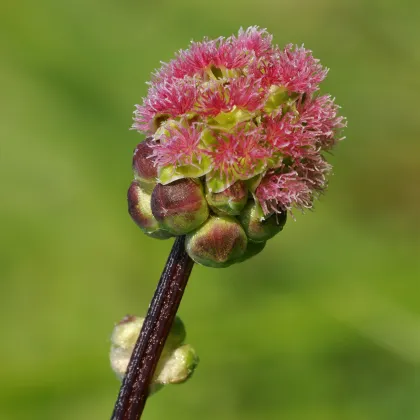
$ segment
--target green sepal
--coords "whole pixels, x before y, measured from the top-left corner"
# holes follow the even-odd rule
[[[207,128],[205,129],[204,129],[201,135],[201,144],[206,148],[210,146],[214,146],[218,144],[218,142],[216,138],[213,134],[212,131]]]
[[[224,174],[221,178],[219,172],[211,171],[213,172],[209,172],[206,176],[206,184],[208,191],[215,193],[218,193],[223,191],[227,188],[231,186],[235,181],[235,179],[229,179],[229,181],[225,175]]]
[[[267,167],[266,162],[260,161],[255,167],[251,174],[245,175],[240,174],[235,170],[231,170],[229,177],[224,174],[221,176],[219,171],[212,171],[208,173],[206,177],[206,181],[207,187],[210,192],[217,193],[223,191],[239,180],[246,182],[248,187],[251,192],[254,192],[266,171]],[[247,183],[251,180],[254,180],[249,183]],[[257,184],[254,186],[253,184]]]
[[[182,177],[198,178],[207,174],[211,169],[211,160],[209,156],[205,155],[201,157],[200,163],[197,161],[192,164],[188,165],[183,165],[176,168],[176,172],[184,176]]]
[[[260,160],[255,166],[251,174],[243,175],[239,173],[235,170],[233,176],[235,179],[246,181],[266,171],[267,167],[267,165],[266,161],[262,160]]]
[[[209,156],[204,155],[201,158],[200,162],[197,161],[192,164],[188,165],[184,165],[176,167],[175,165],[168,165],[163,167],[159,167],[158,172],[158,180],[161,184],[165,185],[179,179],[186,178],[198,178],[203,176],[207,174],[211,169],[211,160]]]
[[[168,166],[160,167],[158,169],[158,180],[161,184],[165,185],[171,182],[181,178],[185,176],[176,173],[176,170],[174,165],[166,165]]]
[[[257,215],[259,220],[261,221],[265,220],[266,217],[268,217],[268,214],[267,216],[265,215],[263,210],[258,200],[255,200],[255,204],[256,214]]]
[[[247,179],[245,182],[247,186],[249,191],[253,194],[254,194],[261,181],[265,174],[265,172],[263,172],[256,175],[251,178]]]
[[[255,116],[251,112],[238,108],[235,105],[230,112],[222,112],[212,118],[208,120],[208,125],[213,128],[225,131],[228,131],[237,126],[241,122],[249,121]]]
[[[289,97],[289,94],[286,88],[281,86],[272,85],[270,88],[270,94],[266,102],[264,107],[264,111],[269,114],[279,109],[282,104],[286,103]]]

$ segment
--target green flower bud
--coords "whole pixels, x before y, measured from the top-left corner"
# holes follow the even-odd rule
[[[206,196],[207,202],[214,212],[220,215],[230,215],[234,216],[239,214],[246,204],[248,199],[248,191],[245,182],[241,181],[238,181],[223,191],[218,193],[207,191]]]
[[[227,267],[232,264],[243,255],[247,247],[247,237],[241,225],[237,222],[235,218],[227,216],[215,216],[209,218],[205,224],[196,230],[186,236],[186,249],[191,258],[196,262],[205,266],[218,268]]]
[[[185,344],[172,351],[167,357],[161,358],[157,366],[153,381],[158,384],[175,384],[185,382],[192,374],[199,361],[197,354],[190,344]]]
[[[190,377],[198,363],[198,357],[194,349],[188,344],[183,344],[186,336],[185,327],[179,317],[176,317],[158,363],[150,388],[150,392],[155,392],[160,389],[163,385],[181,383],[185,381]],[[129,361],[145,318],[133,316],[127,316],[115,326],[111,338],[111,350],[110,355],[111,367],[121,381],[126,372]]]
[[[151,192],[156,184],[157,175],[157,168],[154,163],[154,160],[150,158],[154,150],[150,145],[154,140],[150,137],[138,144],[134,152],[133,157],[132,166],[134,174],[135,179],[140,183],[147,192]]]
[[[139,317],[132,315],[126,315],[121,321],[117,323],[112,333],[111,340],[111,344],[122,349],[129,349],[134,347],[136,341],[144,321],[144,318]]]
[[[247,260],[258,254],[265,248],[266,244],[266,242],[256,242],[248,241],[247,249],[246,250],[244,254],[235,261],[235,263],[239,263]]]
[[[153,191],[151,201],[151,209],[154,216],[163,228],[174,235],[183,235],[195,229],[205,222],[209,215],[209,211],[207,203],[204,196],[202,186],[200,182],[196,182],[190,178],[183,178],[166,185],[157,184]]]
[[[153,215],[151,208],[151,197],[138,182],[134,181],[129,188],[127,196],[129,213],[135,223],[149,236],[159,239],[166,239],[172,236],[170,233],[161,229],[159,223]]]
[[[128,315],[121,320],[114,328],[111,338],[111,345],[110,360],[112,369],[120,380],[122,380],[125,374],[131,355],[133,349],[138,337],[145,318]]]
[[[239,218],[239,219],[249,239],[254,242],[264,242],[273,237],[282,230],[286,222],[287,216],[287,212],[277,213],[270,216],[266,219],[261,219],[261,209],[258,203],[251,201],[246,205]]]

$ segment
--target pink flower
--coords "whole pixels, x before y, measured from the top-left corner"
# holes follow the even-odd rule
[[[268,33],[265,29],[261,29],[256,26],[252,26],[245,30],[241,29],[240,28],[237,39],[233,38],[233,42],[236,48],[242,50],[246,50],[253,51],[258,58],[263,56],[270,55],[273,49],[272,44],[272,35]]]
[[[190,78],[178,79],[164,79],[159,83],[151,84],[147,97],[144,101],[143,105],[136,105],[134,129],[147,132],[153,132],[156,128],[152,124],[155,118],[162,116],[179,117],[190,111],[196,101],[197,89],[195,80]]]
[[[155,165],[163,167],[170,165],[177,166],[192,165],[196,161],[200,162],[203,150],[199,148],[201,133],[194,124],[186,127],[180,124],[180,125],[168,127],[168,132],[161,136],[159,142],[153,144],[153,153],[151,157],[154,161]]]
[[[256,196],[260,203],[265,214],[270,214],[277,212],[290,211],[293,206],[302,209],[307,209],[312,207],[312,191],[308,185],[296,171],[281,173],[269,172],[262,180],[256,191]]]
[[[319,89],[319,85],[326,77],[328,70],[323,68],[319,62],[319,60],[314,58],[310,50],[306,50],[303,46],[299,47],[289,44],[278,54],[279,64],[277,69],[278,81],[279,84],[285,86],[290,90],[294,92],[305,93],[311,93]]]
[[[157,81],[169,78],[180,78],[196,76],[203,76],[206,70],[212,66],[217,67],[223,66],[228,69],[232,69],[245,66],[249,60],[245,50],[241,48],[236,48],[235,44],[228,40],[221,38],[215,40],[208,40],[206,39],[202,42],[193,42],[189,50],[181,50],[177,53],[177,57],[168,64],[164,64],[161,70],[154,74]]]
[[[317,96],[311,100],[299,101],[297,108],[299,115],[299,123],[304,130],[312,135],[316,138],[316,143],[324,150],[328,150],[332,148],[339,139],[337,135],[340,130],[346,126],[345,118],[337,115],[339,107],[334,102],[330,95]]]
[[[255,83],[258,82],[251,77],[240,77],[231,80],[229,84],[229,103],[231,107],[235,106],[243,108],[249,111],[254,111],[263,107],[265,100],[266,90],[259,90],[255,89]]]
[[[209,82],[204,86],[202,86],[200,92],[199,92],[195,109],[198,114],[205,116],[215,116],[220,113],[229,111],[232,108],[229,104],[229,93],[225,86],[222,85],[216,81]]]
[[[292,157],[294,160],[299,159],[306,155],[308,148],[314,144],[314,138],[310,133],[299,126],[297,116],[289,112],[282,116],[270,117],[266,119],[266,133],[265,131],[267,142],[271,145],[273,152],[280,152],[284,156]]]
[[[305,157],[302,158],[295,161],[291,166],[314,193],[317,194],[324,191],[327,185],[327,178],[331,171],[332,167],[319,152],[317,149],[309,149]]]
[[[142,104],[136,106],[133,128],[153,137],[153,153],[151,159],[165,177],[158,180],[163,184],[183,176],[196,177],[207,182],[209,191],[221,192],[238,180],[260,180],[259,186],[253,186],[254,198],[258,200],[265,214],[290,210],[294,207],[304,209],[312,207],[313,199],[325,190],[331,167],[323,156],[323,151],[328,151],[342,138],[341,131],[346,125],[346,119],[338,115],[339,108],[330,95],[318,95],[319,85],[329,72],[312,55],[311,50],[289,44],[283,50],[272,44],[272,36],[265,30],[254,26],[240,31],[237,36],[192,42],[188,49],[179,51],[174,59],[155,72],[147,95]]]
[[[265,166],[265,162],[271,153],[265,146],[262,135],[261,128],[257,128],[253,130],[247,130],[243,124],[236,133],[221,133],[217,135],[217,142],[210,151],[206,152],[212,159],[213,167],[213,175],[219,176],[226,179],[227,188],[231,185],[238,179],[246,179],[250,178],[263,167]]]

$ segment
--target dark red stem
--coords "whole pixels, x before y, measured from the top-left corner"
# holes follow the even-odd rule
[[[149,386],[164,345],[169,333],[181,300],[194,263],[185,251],[185,236],[176,238],[149,308],[140,334],[131,357],[114,409],[111,420],[138,420],[142,414],[148,395]]]

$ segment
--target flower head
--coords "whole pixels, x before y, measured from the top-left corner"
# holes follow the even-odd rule
[[[331,95],[319,95],[319,85],[326,77],[327,71],[305,46],[287,45],[282,49],[272,44],[272,36],[265,30],[255,26],[239,32],[237,36],[192,42],[188,49],[179,51],[175,58],[155,72],[146,97],[136,108],[133,127],[149,136],[150,158],[156,168],[158,183],[166,185],[182,178],[193,178],[204,187],[207,197],[226,191],[227,196],[233,184],[243,182],[249,192],[249,199],[254,201],[260,210],[260,220],[267,219],[274,213],[282,214],[295,208],[310,209],[316,196],[325,189],[331,167],[322,155],[342,139],[341,132],[347,121],[337,113],[339,109]]]

